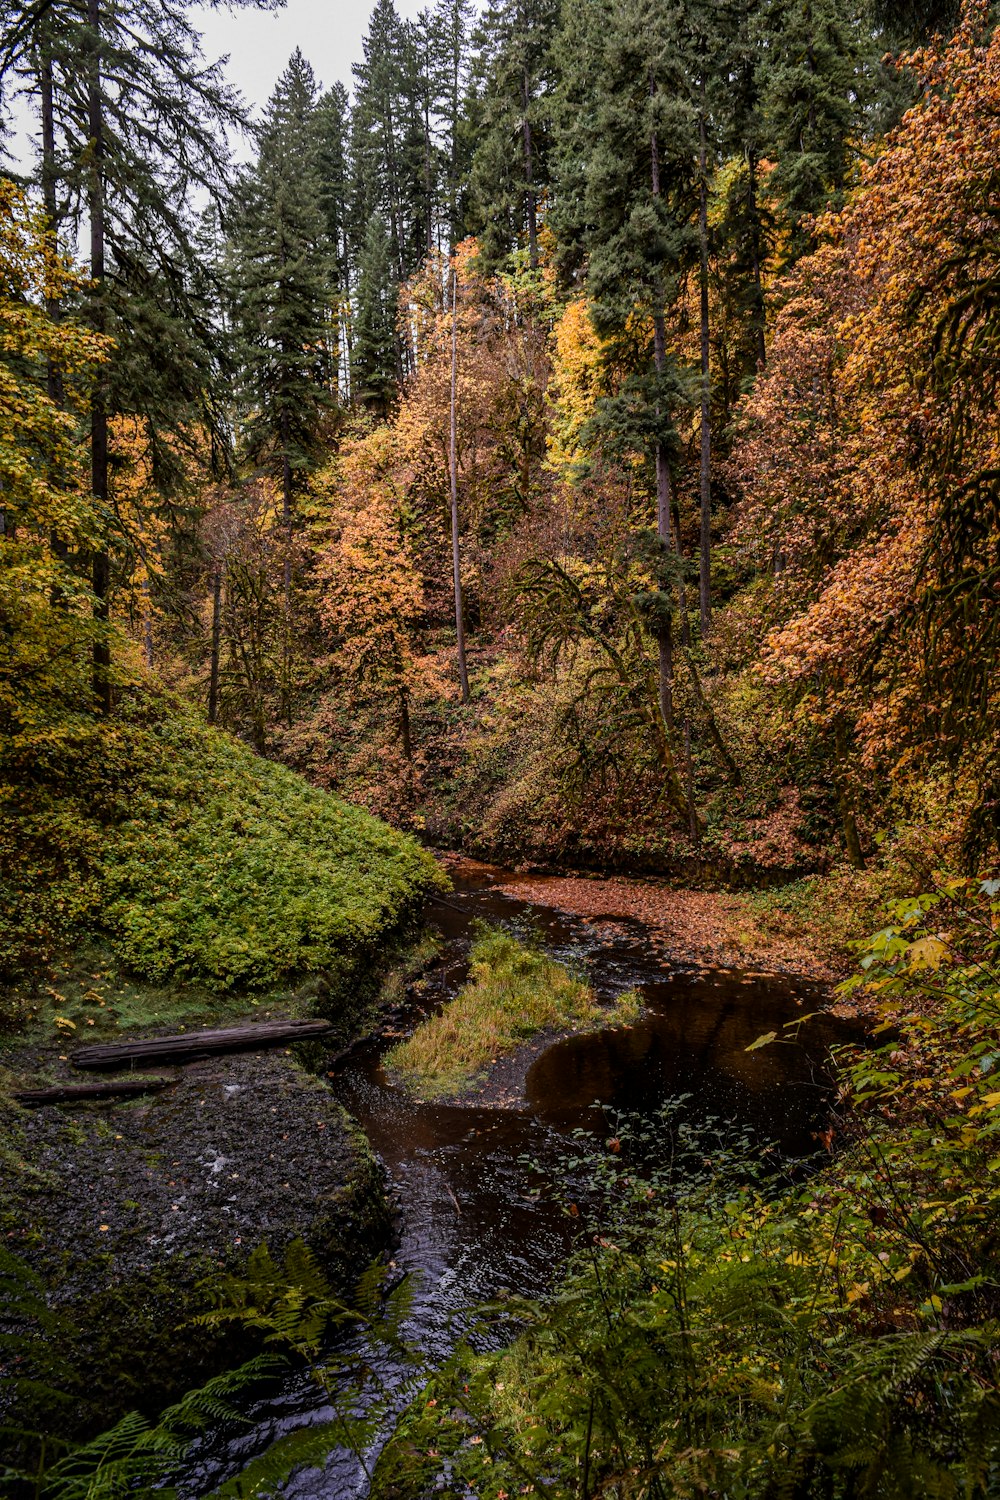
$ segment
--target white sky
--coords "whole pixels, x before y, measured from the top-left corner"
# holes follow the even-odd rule
[[[228,55],[227,74],[257,114],[267,100],[296,46],[300,47],[324,87],[340,79],[349,89],[352,84],[352,64],[363,59],[363,39],[374,0],[287,0],[282,10],[267,12],[244,9],[229,11],[224,5],[214,8],[207,4],[192,4],[189,13],[195,28],[203,34],[203,53],[210,62]],[[16,110],[17,135],[8,145],[15,163],[26,168],[31,158],[30,137],[36,126],[26,108]],[[397,13],[413,19],[429,0],[395,0]],[[245,157],[249,148],[244,142],[232,142],[237,157]]]
[[[374,0],[287,0],[283,9],[275,12],[213,8],[206,4],[194,4],[189,12],[195,27],[204,35],[203,51],[210,60],[229,55],[228,77],[257,109],[266,102],[296,45],[300,47],[324,87],[339,79],[349,88],[352,83],[352,64],[363,59],[363,39]],[[395,0],[397,13],[413,19],[429,0]]]

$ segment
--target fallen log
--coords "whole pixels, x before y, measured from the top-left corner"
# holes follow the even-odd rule
[[[331,1023],[321,1020],[286,1020],[255,1023],[226,1029],[195,1032],[169,1036],[141,1039],[131,1042],[99,1044],[79,1049],[70,1056],[71,1063],[79,1069],[109,1069],[140,1065],[155,1059],[183,1063],[222,1053],[263,1048],[320,1036],[331,1030]]]
[[[125,1079],[96,1083],[76,1085],[61,1085],[35,1089],[18,1090],[13,1092],[13,1097],[18,1103],[31,1107],[38,1107],[48,1104],[81,1102],[125,1096],[135,1096],[160,1090],[174,1084],[177,1080],[158,1077]]]

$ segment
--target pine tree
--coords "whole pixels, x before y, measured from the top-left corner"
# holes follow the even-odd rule
[[[759,45],[766,55],[762,104],[769,152],[776,163],[770,185],[778,191],[789,238],[787,256],[791,260],[809,248],[812,241],[802,222],[839,202],[851,165],[851,138],[860,133],[862,75],[865,41],[857,25],[856,10],[843,0],[771,0],[759,17]]]
[[[398,287],[393,279],[391,266],[392,250],[391,239],[384,220],[377,214],[370,220],[358,265],[356,310],[354,316],[351,381],[354,398],[382,415],[386,414],[392,405],[398,382],[398,343],[396,317]]]
[[[317,166],[320,188],[320,204],[324,217],[330,307],[328,337],[331,389],[345,401],[349,396],[351,267],[350,262],[350,178],[348,156],[350,107],[346,89],[338,82],[319,98],[315,113],[315,127],[318,138]]]
[[[480,236],[483,264],[493,267],[519,245],[526,245],[531,269],[538,267],[538,237],[542,208],[550,184],[551,113],[554,78],[552,47],[559,16],[559,0],[492,0],[482,21],[480,67],[485,75],[481,87],[479,137],[472,169],[473,226]]]
[[[694,103],[682,15],[651,0],[599,0],[589,7],[589,17],[561,39],[562,88],[579,99],[592,79],[592,103],[583,128],[579,114],[562,106],[559,118],[570,121],[569,139],[561,135],[559,167],[571,176],[570,201],[580,221],[580,249],[586,257],[591,314],[613,365],[632,370],[619,397],[603,404],[600,425],[620,446],[650,453],[655,473],[656,519],[664,582],[671,576],[670,560],[678,541],[672,517],[671,454],[675,442],[672,412],[687,399],[685,373],[667,345],[667,317],[686,269],[698,259],[699,119]],[[654,627],[658,638],[661,717],[668,740],[674,741],[672,596],[667,586],[656,601]],[[636,336],[643,323],[652,331],[650,344]],[[583,149],[582,182],[577,179]]]
[[[256,164],[244,174],[240,185],[241,215],[233,246],[238,318],[252,410],[247,426],[251,454],[280,473],[285,515],[291,515],[293,494],[309,466],[321,418],[330,403],[326,320],[336,277],[335,254],[330,253],[330,202],[324,203],[321,172],[322,140],[317,114],[317,87],[312,68],[297,49],[273,91],[258,133],[259,149]]]
[[[468,184],[475,134],[469,116],[469,93],[471,81],[473,0],[438,0],[430,18],[434,43],[432,54],[440,152],[442,160],[441,214],[444,230],[438,249],[450,250],[466,236]]]
[[[329,311],[335,295],[335,260],[330,250],[320,171],[322,138],[317,119],[317,85],[311,66],[297,49],[275,87],[260,127],[258,160],[241,182],[242,220],[234,247],[237,275],[237,310],[251,408],[246,426],[249,451],[261,467],[278,475],[282,502],[284,631],[281,695],[286,720],[291,716],[291,625],[292,553],[296,496],[316,454],[320,423],[332,400],[328,337]]]

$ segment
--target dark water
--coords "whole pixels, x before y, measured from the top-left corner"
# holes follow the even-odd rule
[[[652,1115],[666,1099],[687,1094],[689,1116],[729,1120],[796,1155],[809,1153],[830,1098],[823,1062],[829,1047],[852,1036],[846,1023],[822,1014],[811,1020],[798,1041],[786,1024],[821,1008],[824,994],[814,985],[704,968],[665,967],[639,925],[616,921],[613,929],[594,927],[537,904],[521,902],[495,888],[507,873],[469,865],[456,873],[456,894],[428,908],[427,918],[445,942],[415,1008],[413,1019],[447,1000],[464,981],[471,930],[478,919],[533,931],[556,957],[578,964],[603,999],[637,987],[648,1010],[641,1021],[628,1029],[571,1037],[544,1050],[529,1070],[523,1107],[505,1110],[417,1103],[387,1081],[379,1057],[389,1042],[369,1044],[354,1054],[331,1085],[385,1164],[398,1214],[397,1269],[412,1276],[413,1302],[401,1332],[432,1363],[448,1356],[469,1309],[506,1288],[527,1295],[543,1292],[571,1247],[573,1226],[525,1162],[554,1166],[567,1149],[567,1132],[579,1127],[606,1133],[605,1108]],[[284,1434],[334,1417],[327,1393],[308,1371],[296,1374],[248,1411],[248,1423],[206,1438],[181,1484],[182,1495],[201,1497]],[[367,1494],[366,1467],[375,1461],[382,1438],[375,1435],[364,1458],[335,1446],[322,1467],[299,1471],[280,1493],[302,1500],[347,1500]],[[364,1338],[339,1345],[339,1354],[354,1358],[398,1410],[413,1389],[414,1373],[397,1353]],[[772,1029],[788,1041],[748,1053],[750,1042]]]

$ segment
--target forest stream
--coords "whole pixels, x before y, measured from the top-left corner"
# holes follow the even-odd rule
[[[814,982],[663,960],[638,922],[581,920],[537,900],[546,878],[531,877],[532,902],[516,897],[516,876],[503,869],[463,862],[452,869],[455,892],[428,905],[426,920],[442,939],[440,956],[410,996],[409,1025],[455,995],[467,976],[467,952],[476,924],[484,921],[534,935],[554,957],[580,967],[602,1001],[636,988],[645,1002],[642,1019],[626,1028],[541,1040],[525,1072],[499,1097],[491,1086],[484,1103],[419,1102],[389,1080],[380,1059],[399,1031],[364,1042],[334,1071],[329,1084],[363,1130],[384,1164],[398,1218],[392,1270],[410,1277],[413,1299],[401,1334],[433,1364],[448,1356],[471,1309],[506,1289],[527,1296],[543,1293],[580,1227],[540,1185],[570,1147],[569,1136],[577,1127],[607,1134],[606,1110],[652,1115],[667,1100],[684,1094],[690,1119],[724,1118],[790,1156],[812,1153],[831,1098],[823,1061],[830,1046],[857,1036],[857,1024],[828,1014],[812,1018],[796,1042],[747,1052],[753,1040],[819,1008],[826,992]],[[213,1431],[196,1448],[179,1482],[185,1500],[203,1495],[293,1428],[332,1420],[329,1396],[309,1370],[299,1370],[246,1410],[246,1423]],[[404,1358],[360,1334],[336,1349],[395,1396],[388,1416],[363,1457],[344,1447],[333,1449],[324,1469],[301,1470],[281,1491],[300,1500],[347,1500],[368,1494],[368,1474],[396,1414],[415,1389]]]

